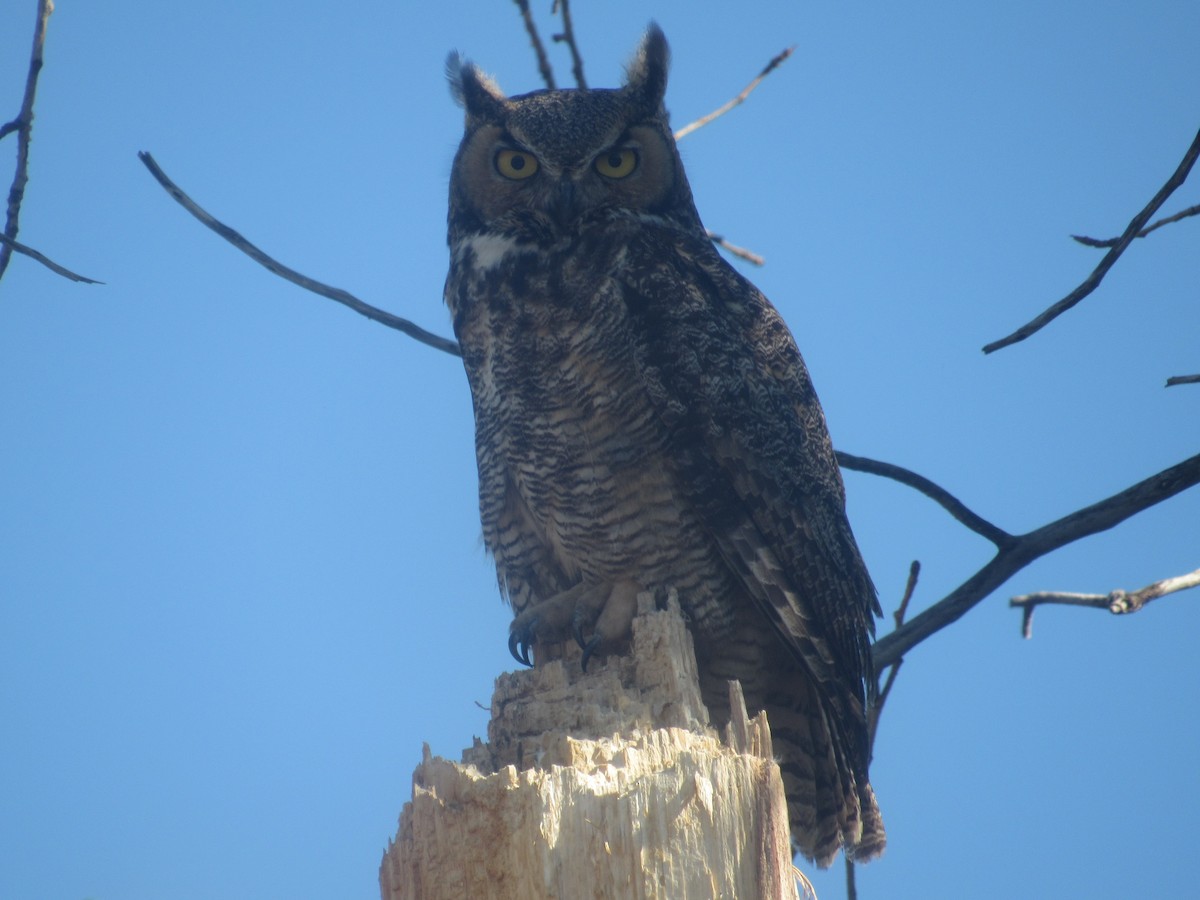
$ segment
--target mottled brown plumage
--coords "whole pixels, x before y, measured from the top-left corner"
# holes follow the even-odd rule
[[[769,301],[716,253],[700,222],[663,108],[667,66],[666,39],[652,25],[619,90],[543,91],[509,99],[473,66],[451,58],[453,91],[466,110],[466,132],[451,177],[449,217],[450,270],[445,291],[473,395],[484,542],[495,560],[501,589],[515,610],[511,647],[523,659],[575,634],[588,654],[621,648],[637,591],[676,587],[693,631],[705,699],[718,723],[728,716],[725,681],[739,678],[752,711],[766,708],[783,770],[795,843],[804,854],[827,866],[840,847],[861,860],[880,852],[884,832],[868,777],[865,715],[875,594],[845,516],[843,488],[819,404],[792,336]]]

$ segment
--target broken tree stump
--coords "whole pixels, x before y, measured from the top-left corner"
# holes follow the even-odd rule
[[[638,898],[642,900],[694,900],[700,898],[796,900],[798,875],[792,867],[786,802],[764,712],[748,720],[739,684],[730,682],[731,720],[722,739],[712,728],[700,694],[692,641],[673,593],[660,611],[650,593],[640,597],[630,654],[591,661],[589,673],[581,672],[578,649],[535,669],[503,674],[497,679],[486,743],[477,740],[458,763],[431,756],[428,746],[413,775],[413,793],[381,863],[380,881],[383,900]]]

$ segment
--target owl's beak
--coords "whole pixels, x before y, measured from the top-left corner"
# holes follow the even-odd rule
[[[575,185],[569,176],[563,178],[559,183],[557,191],[552,200],[550,208],[550,213],[555,223],[564,228],[574,220],[577,212],[575,200]]]

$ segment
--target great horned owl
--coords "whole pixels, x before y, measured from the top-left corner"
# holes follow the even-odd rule
[[[717,724],[728,718],[727,679],[740,679],[751,712],[766,708],[783,775],[794,841],[803,854],[827,866],[841,847],[858,860],[878,855],[886,840],[868,775],[866,712],[875,593],[845,516],[843,487],[818,400],[790,332],[767,299],[718,255],[701,224],[663,106],[669,51],[660,29],[651,25],[618,90],[544,90],[509,98],[473,65],[450,57],[451,90],[466,111],[465,134],[452,167],[448,221],[451,262],[445,293],[473,395],[483,540],[495,560],[500,588],[516,612],[509,644],[520,661],[574,636],[589,655],[621,647],[638,591],[676,588],[693,633],[704,698]]]

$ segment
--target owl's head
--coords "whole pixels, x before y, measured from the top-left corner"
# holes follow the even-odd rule
[[[603,221],[608,215],[626,212],[660,217],[688,230],[703,233],[663,105],[669,59],[669,49],[662,31],[653,22],[627,69],[626,81],[620,89],[544,90],[508,98],[491,79],[454,53],[447,63],[452,92],[466,113],[465,135],[456,156],[451,178],[449,223],[451,242],[466,234],[498,231],[555,237],[570,233],[589,221]]]

